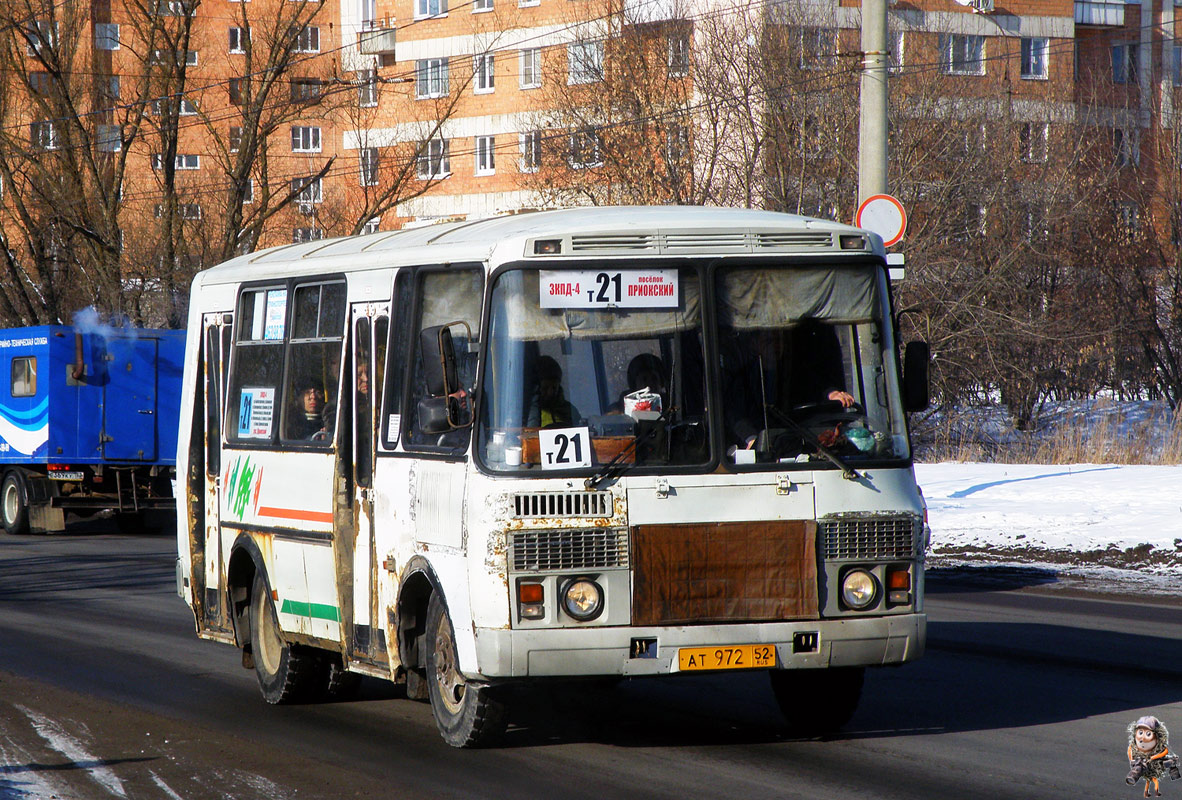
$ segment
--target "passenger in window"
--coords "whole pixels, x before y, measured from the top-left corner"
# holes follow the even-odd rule
[[[535,428],[568,427],[583,419],[577,409],[565,398],[562,386],[562,369],[556,360],[548,356],[541,356],[537,363],[538,385],[528,412],[526,426]]]
[[[287,438],[309,440],[324,432],[323,414],[325,407],[325,396],[323,390],[315,379],[305,378],[296,383],[296,409],[289,417]]]

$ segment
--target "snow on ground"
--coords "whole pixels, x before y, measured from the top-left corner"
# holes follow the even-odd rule
[[[1111,582],[1127,590],[1129,583],[1149,583],[1174,594],[1182,591],[1182,466],[1131,466],[1104,464],[1030,465],[980,463],[916,464],[916,473],[928,504],[931,539],[928,566],[1021,564],[1044,566],[1060,575]]]

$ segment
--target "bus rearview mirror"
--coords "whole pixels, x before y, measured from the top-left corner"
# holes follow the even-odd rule
[[[433,326],[421,330],[420,341],[427,392],[434,397],[444,397],[457,390],[456,363],[456,354],[449,326]]]
[[[923,411],[928,408],[930,401],[929,366],[930,358],[930,345],[923,341],[913,341],[905,344],[903,360],[903,400],[905,410],[909,412]]]

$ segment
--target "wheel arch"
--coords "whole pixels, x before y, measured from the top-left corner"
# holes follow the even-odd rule
[[[242,533],[236,539],[231,547],[231,551],[226,572],[226,585],[236,646],[249,650],[250,636],[248,614],[252,598],[253,583],[256,574],[261,574],[265,583],[270,586],[269,577],[261,550],[250,535]]]
[[[421,556],[415,556],[409,562],[401,577],[395,611],[398,653],[401,663],[407,668],[421,669],[424,665],[423,660],[424,653],[420,645],[425,635],[429,600],[433,594],[437,595],[447,609],[447,599],[437,575],[429,561]]]

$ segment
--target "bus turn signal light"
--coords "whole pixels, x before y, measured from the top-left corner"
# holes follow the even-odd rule
[[[540,583],[518,583],[519,614],[522,619],[542,619],[544,615],[544,586]]]
[[[911,598],[910,593],[911,583],[909,570],[905,567],[899,568],[888,568],[887,574],[888,596],[888,602],[893,605],[901,605],[910,603]]]

